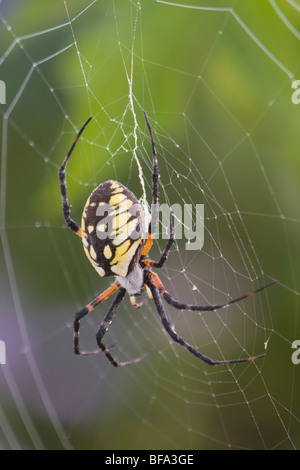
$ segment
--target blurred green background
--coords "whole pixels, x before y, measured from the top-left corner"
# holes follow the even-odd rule
[[[6,83],[6,104],[1,104],[1,160],[0,339],[5,341],[7,365],[0,365],[0,448],[151,449],[223,449],[230,448],[285,449],[300,448],[299,403],[300,367],[291,363],[292,341],[300,339],[299,304],[300,161],[298,151],[300,106],[291,102],[293,80],[300,79],[300,3],[227,0],[181,2],[182,7],[151,1],[57,0],[49,3],[36,0],[3,0],[0,4],[0,79]],[[73,218],[80,220],[83,205],[93,188],[107,179],[118,179],[141,198],[143,191],[138,172],[142,170],[147,200],[151,201],[151,146],[142,111],[147,109],[157,144],[161,182],[161,203],[205,204],[205,244],[200,252],[185,250],[185,240],[178,240],[160,277],[174,296],[190,303],[221,303],[277,278],[279,284],[236,307],[214,314],[198,315],[167,310],[179,333],[203,352],[215,358],[233,358],[262,353],[267,344],[267,358],[259,362],[211,369],[171,342],[163,332],[152,303],[145,298],[142,309],[132,309],[127,298],[119,309],[105,339],[120,360],[131,359],[153,348],[153,353],[138,365],[116,370],[101,356],[77,358],[72,354],[72,322],[75,313],[109,285],[111,279],[101,279],[86,260],[80,241],[63,224],[57,171],[79,128],[91,114],[93,119],[77,146],[68,169],[68,186]],[[82,342],[86,348],[95,348],[94,335],[109,305],[104,305],[82,322]],[[165,240],[157,240],[150,257],[157,258]]]

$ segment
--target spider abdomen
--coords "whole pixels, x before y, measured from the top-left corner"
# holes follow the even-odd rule
[[[143,212],[139,202],[132,192],[120,183],[113,181],[106,181],[98,186],[91,194],[86,203],[83,211],[81,224],[83,247],[88,258],[100,276],[115,276],[126,277],[134,268],[140,258],[145,239],[145,222]]]

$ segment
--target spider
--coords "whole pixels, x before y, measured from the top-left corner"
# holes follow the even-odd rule
[[[145,220],[141,205],[133,193],[119,182],[113,181],[107,181],[99,185],[90,195],[85,205],[82,216],[81,227],[70,217],[70,207],[67,196],[66,173],[66,165],[80,136],[92,118],[91,116],[79,131],[59,170],[59,177],[64,218],[68,227],[82,239],[84,250],[89,260],[100,276],[115,276],[115,282],[77,313],[74,320],[74,354],[79,355],[96,354],[102,351],[113,366],[120,367],[139,362],[147,356],[151,351],[135,359],[121,362],[117,361],[103,342],[103,338],[111,322],[116,311],[127,292],[134,307],[140,307],[142,303],[137,303],[135,297],[141,294],[145,287],[148,292],[148,296],[153,299],[163,327],[172,339],[206,364],[215,366],[252,361],[264,357],[265,354],[243,358],[227,360],[215,360],[203,354],[182,338],[175,330],[168,318],[162,299],[177,309],[203,312],[220,310],[254,295],[275,283],[274,281],[246,294],[222,304],[201,306],[186,304],[174,299],[166,289],[158,276],[151,268],[161,268],[166,261],[171,247],[175,240],[172,213],[170,213],[170,236],[165,248],[158,262],[151,260],[147,256],[152,246],[154,237],[151,227],[152,218],[149,224],[147,238],[145,231]],[[98,349],[91,351],[81,351],[79,341],[80,321],[98,305],[109,298],[114,292],[118,292],[113,302],[102,322],[96,334]],[[157,153],[152,131],[146,112],[144,114],[151,140],[153,165],[152,176],[152,207],[159,203],[159,176]],[[107,218],[109,210],[98,215],[100,206],[112,208],[110,225]],[[135,212],[129,210],[134,204]]]

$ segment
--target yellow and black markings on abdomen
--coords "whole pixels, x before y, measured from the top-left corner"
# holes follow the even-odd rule
[[[141,256],[141,252],[145,241],[145,223],[142,209],[137,199],[131,191],[121,184],[115,181],[108,181],[99,185],[92,193],[89,197],[83,210],[81,227],[82,231],[82,238],[84,250],[88,258],[97,271],[100,276],[118,276],[125,277],[130,273]]]

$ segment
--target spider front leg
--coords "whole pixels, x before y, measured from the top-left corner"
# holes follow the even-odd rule
[[[153,163],[152,176],[152,209],[156,211],[158,209],[159,195],[159,176],[157,154],[156,148],[152,131],[151,125],[150,125],[146,111],[144,111],[145,120],[150,134],[152,149],[152,159]],[[141,255],[143,257],[147,255],[150,250],[152,246],[154,237],[153,220],[153,214],[152,212],[151,221],[148,227],[148,236]]]
[[[170,236],[164,251],[159,261],[148,260],[143,260],[144,265],[150,267],[161,268],[167,260],[171,247],[175,240],[174,229],[173,218],[173,214],[171,210],[170,212]]]
[[[175,240],[174,236],[173,215],[170,210],[170,237],[167,244],[165,249],[159,261],[146,260],[142,260],[149,252],[152,246],[154,237],[154,226],[156,222],[158,210],[159,196],[159,173],[158,168],[157,153],[154,139],[151,126],[146,112],[144,111],[145,120],[150,134],[152,149],[153,168],[152,173],[152,207],[151,222],[149,223],[147,240],[141,254],[141,260],[144,264],[144,266],[154,267],[158,268],[162,267],[166,260],[168,256],[171,247]]]
[[[67,189],[65,169],[68,161],[77,142],[80,136],[89,122],[92,118],[91,116],[85,123],[78,133],[73,143],[62,164],[59,170],[59,179],[61,192],[63,211],[64,218],[67,226],[79,236],[81,237],[82,233],[81,229],[77,223],[70,217],[70,206],[68,200],[67,193]]]

